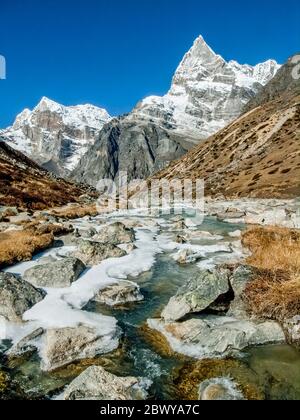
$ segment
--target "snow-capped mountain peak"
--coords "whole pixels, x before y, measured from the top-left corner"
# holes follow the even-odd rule
[[[267,60],[266,62],[260,63],[254,67],[253,77],[260,83],[264,85],[265,85],[274,77],[270,77],[270,75],[276,76],[275,75],[281,67],[275,60]]]
[[[54,112],[58,112],[56,113],[62,112],[62,111],[64,107],[60,104],[46,97],[42,97],[42,98],[33,111],[36,112],[47,112],[45,111]]]
[[[204,40],[203,36],[199,36],[194,42],[192,47],[185,55],[178,67],[173,78],[170,90],[164,97],[152,97],[144,99],[135,109],[135,113],[141,115],[145,118],[147,114],[162,126],[166,125],[165,119],[168,119],[167,126],[173,128],[173,133],[187,138],[193,143],[197,143],[215,133],[239,116],[245,106],[259,91],[267,83],[275,76],[280,67],[274,60],[269,60],[263,63],[253,66],[247,64],[243,65],[234,60],[227,61],[213,51]]]
[[[13,125],[13,129],[16,130],[20,129],[29,118],[31,114],[31,113],[30,109],[24,109],[16,118],[16,119]]]
[[[139,102],[132,112],[125,116],[112,120],[106,111],[91,105],[65,106],[44,97],[32,111],[26,110],[18,116],[14,126],[6,131],[6,136],[14,146],[38,162],[62,175],[72,172],[78,180],[95,184],[100,178],[115,177],[120,170],[128,170],[130,176],[143,178],[164,167],[166,163],[181,156],[190,148],[220,130],[239,116],[247,104],[277,72],[280,66],[272,59],[255,66],[240,64],[236,61],[227,61],[211,49],[201,35],[194,42],[190,50],[185,54],[176,71],[168,93],[163,96],[151,96]]]
[[[128,179],[145,178],[160,170],[171,161],[179,158],[194,145],[199,143],[226,126],[242,113],[245,106],[262,88],[264,84],[274,76],[278,68],[278,64],[271,60],[258,66],[242,65],[235,61],[228,62],[209,47],[202,36],[196,39],[191,48],[183,57],[173,78],[169,92],[163,96],[150,96],[139,102],[131,113],[123,117],[115,119],[108,124],[101,132],[94,146],[81,160],[73,174],[76,180],[96,185],[100,178],[116,178],[121,171],[127,171]]]
[[[61,175],[64,175],[73,170],[82,156],[94,142],[98,133],[111,118],[106,110],[89,104],[73,106],[64,106],[44,96],[33,110],[26,109],[18,115],[12,127],[7,128],[3,133],[8,142],[14,147],[48,168],[53,170]]]

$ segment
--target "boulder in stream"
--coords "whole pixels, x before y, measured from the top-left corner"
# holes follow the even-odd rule
[[[41,354],[42,362],[42,369],[45,371],[51,371],[76,361],[95,358],[96,356],[109,353],[118,348],[119,344],[120,331],[117,325],[117,321],[112,318],[110,323],[96,327],[81,324],[73,328],[50,329],[45,332],[43,342]]]
[[[103,368],[99,366],[92,366],[87,369],[68,386],[64,392],[63,397],[64,400],[101,400],[120,401],[145,400],[148,396],[148,390],[152,384],[150,380],[144,378],[128,377],[118,377],[108,372]]]
[[[70,287],[72,283],[76,281],[84,271],[86,267],[82,261],[77,258],[72,257],[68,257],[60,260],[56,260],[40,265],[35,266],[25,272],[24,277],[25,280],[37,287],[50,288],[65,288]]]
[[[128,281],[121,281],[118,283],[110,285],[103,289],[99,291],[97,295],[95,296],[94,301],[111,306],[116,306],[129,303],[139,302],[143,300],[144,298],[142,294],[138,285],[132,282]]]
[[[228,293],[230,289],[229,282],[230,270],[220,268],[212,271],[209,270],[200,272],[179,289],[176,296],[172,297],[162,313],[162,318],[167,321],[177,321],[181,319],[187,314],[199,312],[203,311],[216,301],[219,297]]]
[[[246,349],[247,347],[271,344],[281,344],[285,342],[285,335],[280,325],[272,321],[259,322],[240,320],[228,317],[209,315],[203,315],[199,318],[180,323],[167,323],[162,320],[156,319],[148,320],[148,326],[153,329],[161,333],[167,340],[173,351],[191,357],[198,359],[224,357],[232,355],[236,352]]]
[[[36,288],[29,283],[25,281],[21,277],[8,273],[0,272],[0,316],[4,317],[7,320],[13,322],[22,322],[22,318],[23,314],[39,302],[45,298],[46,292]]]
[[[83,240],[79,241],[78,249],[74,256],[80,259],[85,264],[88,266],[98,265],[103,261],[110,258],[119,258],[127,255],[126,252],[115,245],[109,243],[105,244],[93,241]]]
[[[125,224],[118,222],[111,224],[102,228],[97,235],[94,236],[93,239],[95,241],[106,244],[116,245],[133,242],[135,241],[135,237],[134,230],[130,228],[126,228]]]

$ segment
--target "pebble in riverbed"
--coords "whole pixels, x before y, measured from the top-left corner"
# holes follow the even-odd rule
[[[207,380],[202,383],[199,388],[199,399],[203,401],[217,401],[238,400],[245,400],[245,399],[242,393],[239,389],[237,384],[229,378],[216,378]]]

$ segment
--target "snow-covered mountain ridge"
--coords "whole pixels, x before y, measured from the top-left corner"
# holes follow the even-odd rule
[[[192,47],[185,55],[174,75],[170,89],[164,97],[151,96],[140,101],[129,115],[112,119],[105,110],[89,105],[66,107],[44,97],[33,111],[26,109],[17,118],[13,126],[5,130],[3,134],[12,146],[21,151],[46,168],[62,176],[71,174],[77,180],[96,185],[99,179],[117,177],[119,172],[126,170],[131,178],[144,178],[163,168],[171,161],[179,158],[195,145],[212,135],[240,116],[245,107],[275,75],[280,67],[273,59],[254,66],[242,65],[235,61],[227,61],[213,51],[200,35],[195,41]]]
[[[97,135],[103,127],[111,118],[106,110],[96,107],[92,105],[64,106],[53,101],[45,97],[43,97],[37,106],[32,110],[26,109],[18,115],[12,127],[10,127],[2,132],[11,146],[22,152],[36,161],[40,164],[63,175],[73,170],[76,166],[80,159],[94,142]]]
[[[150,117],[163,126],[167,119],[169,126],[176,134],[189,137],[190,142],[198,143],[200,139],[204,139],[215,133],[239,116],[244,107],[275,75],[281,66],[274,60],[269,60],[256,66],[242,65],[234,60],[227,62],[207,45],[201,35],[195,41],[191,49],[184,57],[175,74],[169,92],[163,97],[152,96],[145,99],[139,103],[133,112],[134,117],[139,115],[145,118]]]

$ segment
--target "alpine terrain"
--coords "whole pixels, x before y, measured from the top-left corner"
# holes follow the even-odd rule
[[[270,198],[279,197],[288,198],[300,196],[300,152],[299,148],[300,132],[300,80],[292,77],[294,61],[292,56],[287,64],[282,67],[275,76],[246,107],[246,113],[222,130],[201,144],[181,159],[173,163],[165,170],[158,174],[158,177],[205,179],[207,195],[213,196],[222,195],[228,197],[257,197]]]
[[[174,401],[170,414],[199,407],[199,401],[242,400],[300,400],[300,98],[299,55],[280,67],[274,59],[252,66],[226,60],[216,54],[200,36],[180,63],[167,95],[146,97],[127,115],[112,117],[104,110],[91,105],[64,106],[44,97],[32,111],[24,109],[11,127],[0,131],[0,400],[72,400],[99,401],[101,414],[124,414],[129,418],[133,416],[131,404],[107,404],[100,401]],[[116,28],[123,20],[129,26],[124,14],[131,2],[124,2],[124,8],[113,7],[114,24],[106,18],[104,50],[99,13],[105,17],[105,1],[92,13],[100,24],[96,25],[82,13],[89,6],[68,8],[61,1],[56,13],[64,27],[56,26],[53,32],[52,7],[45,8],[39,20],[31,23],[30,14],[36,19],[36,10],[30,11],[24,20],[31,36],[37,28],[47,30],[51,38],[41,37],[41,52],[34,43],[23,42],[37,58],[45,66],[45,52],[55,64],[63,58],[58,47],[62,46],[65,61],[76,60],[81,72],[74,72],[71,82],[61,93],[66,99],[70,88],[80,95],[82,90],[97,89],[93,77],[78,86],[78,76],[88,63],[98,73],[99,60],[94,60],[96,42],[101,46],[100,66],[107,60],[112,75],[122,70],[121,42]],[[236,16],[226,2],[226,27],[236,28],[238,19],[252,41],[258,25],[252,25],[252,14],[234,7],[241,14]],[[117,191],[108,187],[94,189],[100,179],[121,180],[126,170],[129,180],[146,179]],[[193,184],[164,180],[205,180],[205,197],[181,195]],[[232,46],[216,21],[203,13],[203,4],[199,12],[213,25],[211,31],[221,34],[224,48]],[[11,28],[26,37],[14,2]],[[106,90],[119,101],[121,94],[117,86],[108,85]],[[285,44],[271,50],[279,57],[288,57]],[[39,81],[32,79],[30,98],[40,91]],[[78,59],[85,40],[87,56],[79,65]],[[67,69],[60,65],[60,78],[69,77]],[[220,6],[211,5],[213,13],[223,14]],[[13,87],[16,103],[20,95],[17,84]],[[135,9],[131,27],[137,32]],[[139,49],[138,61],[149,51]],[[265,29],[264,15],[255,9]],[[124,30],[124,41],[129,44],[130,34]],[[274,44],[274,36],[269,25],[269,40]],[[278,32],[278,23],[272,21],[273,32]],[[144,12],[138,22],[144,24],[147,17]],[[106,79],[105,69],[100,68],[100,77]],[[61,45],[55,42],[54,35],[58,35]],[[239,42],[246,51],[242,36]],[[112,41],[108,29],[114,32]],[[118,45],[117,52],[110,45]]]
[[[245,106],[274,76],[280,67],[273,59],[256,66],[241,65],[235,61],[226,62],[222,57],[214,53],[201,35],[184,57],[175,74],[169,92],[163,97],[151,96],[141,101],[129,115],[114,119],[104,127],[96,141],[80,161],[73,174],[76,180],[83,181],[95,186],[100,178],[116,178],[121,171],[127,171],[129,179],[146,178],[164,167],[169,163],[185,154],[190,148],[217,132],[240,115]]]

